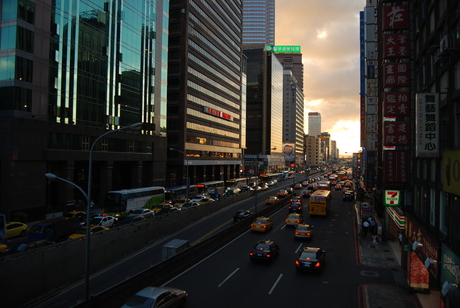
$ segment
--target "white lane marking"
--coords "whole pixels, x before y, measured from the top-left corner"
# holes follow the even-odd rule
[[[238,268],[232,272],[228,277],[227,275],[227,278],[222,281],[218,286],[219,287],[225,283],[230,277],[231,279],[231,275],[232,276],[240,269]]]
[[[298,250],[299,252],[302,247],[302,245],[301,243],[295,251],[295,253],[298,253]]]
[[[282,278],[283,274],[280,274],[280,275],[274,284],[271,289],[268,293],[270,295],[273,291],[276,286],[280,280]]]

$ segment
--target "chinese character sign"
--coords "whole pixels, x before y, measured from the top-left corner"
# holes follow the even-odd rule
[[[383,9],[383,30],[394,30],[409,29],[409,7],[406,5],[400,5],[398,6],[385,6]]]
[[[383,121],[384,133],[384,146],[410,146],[410,122],[406,121]]]
[[[399,116],[410,116],[410,99],[409,92],[384,92],[384,116],[390,116],[388,117]]]
[[[410,180],[410,151],[384,151],[384,158],[385,182],[402,183],[408,183]]]
[[[409,62],[398,62],[396,63],[385,63],[384,68],[384,87],[402,87],[409,86],[410,81],[409,78]]]
[[[439,104],[438,93],[416,93],[416,157],[439,157]]]
[[[409,57],[409,33],[399,33],[397,34],[390,34],[384,35],[384,58],[405,58]]]

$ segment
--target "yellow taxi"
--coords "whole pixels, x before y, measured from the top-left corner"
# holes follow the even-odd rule
[[[252,231],[261,232],[268,232],[273,226],[273,222],[271,219],[267,217],[262,216],[257,218],[256,218],[250,226],[250,227]]]
[[[85,218],[86,218],[86,212],[73,210],[73,211],[68,212],[65,217],[67,219],[73,218],[77,218],[81,220]]]
[[[73,234],[69,236],[69,239],[74,239],[86,236],[87,230],[86,226],[78,230]],[[110,229],[105,227],[99,226],[92,226],[90,230],[90,234],[92,234],[103,231],[110,230]]]
[[[295,238],[300,239],[311,239],[312,235],[312,227],[314,227],[309,225],[309,224],[298,224],[296,227],[294,235]]]
[[[173,204],[175,207],[179,207],[182,206],[189,201],[191,200],[184,198],[182,199],[180,199],[174,202]]]
[[[267,205],[270,205],[275,203],[280,200],[279,199],[277,196],[276,196],[269,196],[265,201]]]
[[[298,225],[299,224],[303,223],[303,215],[302,215],[298,213],[290,213],[287,217],[285,221],[286,226],[294,226],[294,227]]]
[[[14,238],[12,237],[24,236],[27,234],[28,226],[27,224],[20,222],[11,222],[6,224],[6,235],[7,239]]]
[[[166,202],[162,202],[158,204],[151,208],[153,209],[150,209],[154,212],[156,212],[160,210],[164,207],[170,207],[172,206],[172,202],[170,201],[164,201]]]

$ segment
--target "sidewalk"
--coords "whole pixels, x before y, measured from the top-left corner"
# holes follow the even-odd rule
[[[390,285],[380,284],[370,284],[362,286],[364,304],[364,308],[384,308],[388,307],[395,308],[439,308],[439,292],[433,291],[428,294],[414,293],[410,293],[407,283],[406,273],[401,267],[401,249],[398,241],[392,242],[388,241],[378,243],[378,248],[372,248],[372,237],[368,234],[366,238],[358,238],[360,253],[360,262],[365,265],[385,268],[389,268],[393,273],[395,284]]]

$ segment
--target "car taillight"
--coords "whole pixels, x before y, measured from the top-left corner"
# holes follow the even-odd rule
[[[309,232],[307,232],[307,236],[310,236],[312,234]]]
[[[295,262],[296,265],[300,265],[300,263],[297,259]]]
[[[320,267],[320,262],[319,262],[317,263],[316,263],[315,267]]]
[[[300,220],[295,221],[298,223],[300,223]]]
[[[252,227],[254,227],[254,224],[249,225]]]
[[[286,219],[286,222],[288,222],[288,219]]]
[[[249,253],[251,256],[255,254],[251,252]]]
[[[264,228],[268,227],[264,225],[263,228]]]

